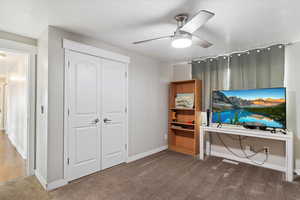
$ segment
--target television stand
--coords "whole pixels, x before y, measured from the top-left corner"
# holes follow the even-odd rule
[[[205,154],[210,157],[211,153],[211,145],[210,140],[206,140],[206,135],[211,134],[217,133],[234,135],[251,137],[281,141],[285,142],[285,166],[281,169],[276,169],[280,171],[285,172],[285,180],[291,182],[293,181],[294,175],[293,177],[294,169],[294,164],[293,133],[288,130],[286,134],[280,133],[271,133],[267,131],[255,130],[247,129],[239,127],[227,127],[223,126],[222,128],[217,128],[217,126],[200,126],[200,151],[199,158],[204,161]],[[232,160],[235,160],[239,162],[243,162],[254,165],[274,169],[267,164],[259,165],[253,163],[247,159],[238,158],[233,156],[227,157],[223,155],[224,158]]]

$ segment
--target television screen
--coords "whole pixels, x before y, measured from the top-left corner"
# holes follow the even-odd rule
[[[266,89],[261,89],[239,90],[227,90],[213,91],[212,98],[212,109],[213,113],[212,120],[213,123],[218,123],[238,125],[245,125],[265,127],[280,128],[286,128],[286,92],[285,88],[270,88]]]

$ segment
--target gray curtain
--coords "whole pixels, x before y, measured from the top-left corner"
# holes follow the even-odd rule
[[[231,55],[229,60],[230,74],[230,89],[246,89],[263,88],[278,87],[282,87],[284,82],[284,45],[276,45],[263,49],[257,49],[244,53],[236,53]]]
[[[203,100],[202,109],[205,110],[211,107],[211,94],[213,90],[230,89],[247,89],[260,88],[283,87],[284,81],[284,45],[274,45],[264,49],[257,49],[242,53],[236,53],[229,56],[222,56],[215,58],[209,58],[205,60],[192,62],[192,78],[202,80],[202,84],[203,90],[202,89]]]
[[[211,107],[211,100],[210,102],[212,92],[213,90],[228,89],[228,71],[229,73],[228,66],[228,57],[226,56],[221,56],[217,58],[212,58],[200,61],[194,62],[192,62],[192,75],[193,79],[203,80],[202,81],[202,98],[203,102],[202,106],[202,110],[205,110]]]

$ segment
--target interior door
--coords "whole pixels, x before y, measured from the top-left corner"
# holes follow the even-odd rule
[[[99,171],[101,166],[101,125],[100,121],[101,99],[101,61],[99,58],[75,52],[70,52],[69,57],[69,70],[68,68],[69,76],[69,88],[67,88],[69,91],[69,117],[68,124],[69,128],[68,141],[68,165],[67,176],[69,181]]]
[[[103,98],[102,107],[102,169],[104,169],[125,162],[125,151],[126,153],[125,145],[126,137],[125,133],[126,128],[125,124],[126,90],[126,79],[125,75],[126,69],[126,65],[115,61],[107,60],[103,60],[102,63],[103,76],[102,77],[102,100]]]

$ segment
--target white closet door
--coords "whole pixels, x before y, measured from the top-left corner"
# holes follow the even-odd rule
[[[125,117],[126,95],[126,79],[125,74],[126,70],[126,66],[125,64],[109,60],[103,60],[102,63],[103,74],[102,79],[102,101],[103,99],[102,106],[102,148],[102,169],[104,169],[125,162],[125,143],[126,139],[125,130]]]
[[[101,167],[101,115],[101,69],[101,61],[99,58],[75,52],[70,52],[69,59],[70,64],[69,67],[69,75],[67,80],[69,83],[69,90],[68,94],[69,104],[69,108],[68,149],[69,157],[67,175],[69,181],[99,171]]]

